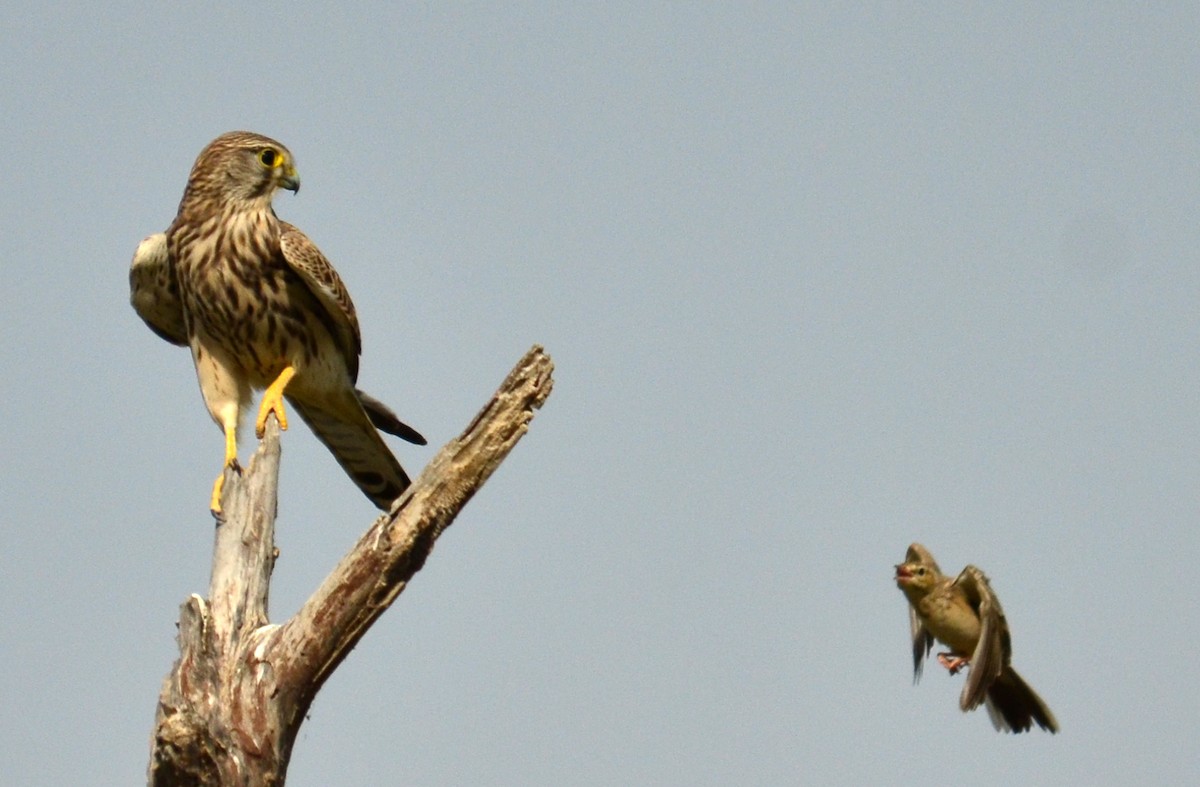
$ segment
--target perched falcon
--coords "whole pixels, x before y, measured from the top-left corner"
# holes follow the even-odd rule
[[[153,332],[171,343],[190,346],[205,405],[225,436],[225,466],[237,468],[237,430],[253,389],[265,389],[255,428],[261,439],[268,414],[274,411],[282,429],[288,428],[283,398],[293,407],[372,502],[385,511],[411,482],[376,430],[380,429],[422,446],[425,438],[403,423],[383,404],[355,388],[362,342],[355,310],[341,279],[323,254],[299,229],[275,217],[271,199],[280,187],[296,192],[300,184],[291,153],[277,141],[249,132],[230,132],[215,139],[197,156],[176,216],[167,231],[146,238],[137,247],[130,270],[131,304]],[[214,484],[210,508],[220,514],[223,471]]]
[[[1011,640],[1004,613],[984,573],[972,565],[966,566],[955,580],[943,575],[930,552],[918,542],[908,548],[905,563],[896,566],[895,580],[909,602],[910,622],[913,642],[914,680],[919,679],[924,661],[936,639],[949,647],[950,653],[940,653],[937,660],[953,674],[969,664],[969,671],[960,699],[960,707],[965,713],[985,702],[995,729],[1018,733],[1030,730],[1033,722],[1054,734],[1059,730],[1055,717],[1042,700],[1011,666]]]

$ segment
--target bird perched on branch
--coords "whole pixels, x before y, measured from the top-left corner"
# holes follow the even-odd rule
[[[261,439],[269,414],[275,413],[281,429],[288,429],[284,398],[311,428],[368,498],[385,511],[411,481],[376,429],[380,429],[422,446],[425,438],[402,422],[383,404],[355,388],[362,341],[356,313],[342,280],[322,253],[298,228],[276,218],[271,201],[280,187],[297,193],[300,183],[292,155],[281,143],[252,132],[230,132],[208,143],[195,161],[174,221],[166,231],[146,238],[138,245],[130,269],[131,304],[152,331],[171,343],[190,346],[205,406],[225,437],[224,467],[237,469],[237,432],[253,390],[265,390],[254,426]],[[209,507],[219,516],[224,472],[215,480]]]
[[[1056,733],[1059,727],[1053,714],[1042,700],[1011,666],[1011,640],[1004,613],[984,573],[973,565],[966,566],[955,580],[943,575],[929,551],[918,542],[908,548],[905,562],[896,566],[895,580],[909,602],[914,664],[914,682],[920,678],[924,661],[931,650],[935,639],[946,645],[951,652],[938,654],[938,661],[954,675],[964,666],[970,667],[960,698],[960,707],[965,713],[985,702],[995,729],[1017,733],[1030,730],[1034,721],[1043,729]]]

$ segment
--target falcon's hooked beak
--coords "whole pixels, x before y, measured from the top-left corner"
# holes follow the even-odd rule
[[[294,166],[289,163],[284,169],[278,185],[284,189],[290,190],[294,193],[298,193],[300,186],[300,178]]]

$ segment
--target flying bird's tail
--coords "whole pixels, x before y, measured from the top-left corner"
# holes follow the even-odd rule
[[[303,401],[287,396],[290,404],[331,452],[342,467],[361,490],[379,508],[386,511],[412,482],[383,440],[357,397],[346,396],[335,403]]]
[[[1059,728],[1054,715],[1032,688],[1009,665],[988,688],[986,700],[989,715],[997,730],[1005,730],[1018,733],[1030,730],[1034,721],[1043,729],[1055,734]]]

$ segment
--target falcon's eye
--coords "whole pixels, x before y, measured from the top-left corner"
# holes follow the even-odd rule
[[[260,151],[258,158],[260,162],[264,167],[271,168],[275,167],[280,161],[282,157],[278,152],[270,148],[266,148]]]

